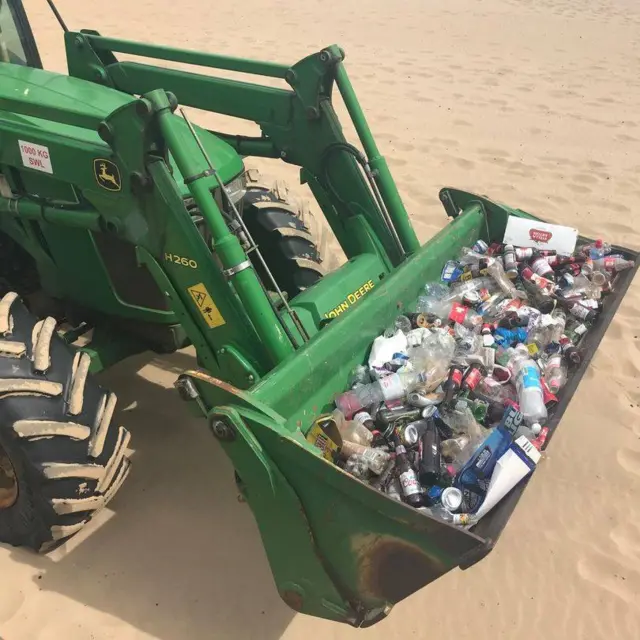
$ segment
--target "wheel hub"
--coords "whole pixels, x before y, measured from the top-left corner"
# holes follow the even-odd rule
[[[0,445],[0,510],[11,507],[16,501],[18,494],[18,485],[14,469],[12,463],[4,450]]]

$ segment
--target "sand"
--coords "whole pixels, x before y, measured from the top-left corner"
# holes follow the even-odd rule
[[[160,358],[141,357],[120,364],[100,377],[121,396],[121,420],[133,432],[135,470],[119,496],[85,533],[47,558],[0,546],[0,634],[5,640],[84,639],[334,638],[551,639],[640,638],[640,286],[631,288],[562,422],[559,432],[493,554],[467,572],[454,571],[398,605],[387,620],[364,632],[294,614],[277,597],[250,510],[236,501],[231,466],[202,423],[187,416],[170,386],[177,373],[194,362],[190,353]],[[636,0],[404,0],[396,4],[380,0],[347,0],[304,3],[291,0],[244,0],[240,3],[205,2],[201,0],[78,2],[59,0],[59,7],[71,28],[94,28],[105,34],[290,63],[334,41],[346,48],[348,68],[382,150],[387,156],[421,241],[447,224],[436,195],[441,186],[454,185],[485,193],[558,222],[639,250],[640,152],[640,6]],[[61,33],[42,0],[26,1],[47,68],[65,70]],[[296,177],[286,166],[276,170],[277,177]]]

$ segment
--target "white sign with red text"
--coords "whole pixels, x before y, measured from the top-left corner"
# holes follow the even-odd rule
[[[563,255],[571,255],[575,249],[578,233],[577,229],[565,226],[551,224],[510,215],[508,219],[503,241],[504,244],[509,244],[520,247],[548,250],[554,250]]]
[[[53,174],[52,166],[48,147],[30,142],[19,140],[19,144],[23,165],[28,168],[48,173]]]

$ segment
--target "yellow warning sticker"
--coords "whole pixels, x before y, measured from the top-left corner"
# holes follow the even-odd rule
[[[189,288],[188,291],[205,320],[210,328],[215,328],[225,324],[225,320],[216,306],[203,283],[200,283]]]

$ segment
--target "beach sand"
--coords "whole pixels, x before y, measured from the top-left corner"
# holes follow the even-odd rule
[[[636,279],[609,329],[537,473],[493,553],[467,572],[453,571],[396,606],[390,617],[369,630],[359,631],[292,613],[278,598],[249,507],[236,501],[232,468],[202,421],[189,418],[170,386],[179,372],[195,363],[189,352],[161,358],[146,356],[123,362],[100,377],[120,396],[121,421],[132,431],[134,470],[119,496],[80,537],[45,558],[0,546],[0,635],[4,640],[265,638],[467,639],[639,639],[640,635],[640,286]],[[59,0],[58,5],[71,29],[94,28],[107,35],[289,63],[336,41],[347,50],[347,67],[381,149],[387,157],[420,239],[424,241],[447,223],[436,193],[445,184],[476,191],[611,241],[640,250],[640,74],[640,4],[635,0],[405,0],[395,4],[379,0],[348,0],[305,3],[288,0],[244,0],[240,3],[205,2],[201,0],[78,2]],[[62,33],[42,0],[26,1],[46,68],[65,70]],[[294,169],[264,166],[264,170],[296,183]],[[247,125],[225,122],[227,130],[245,131]]]

